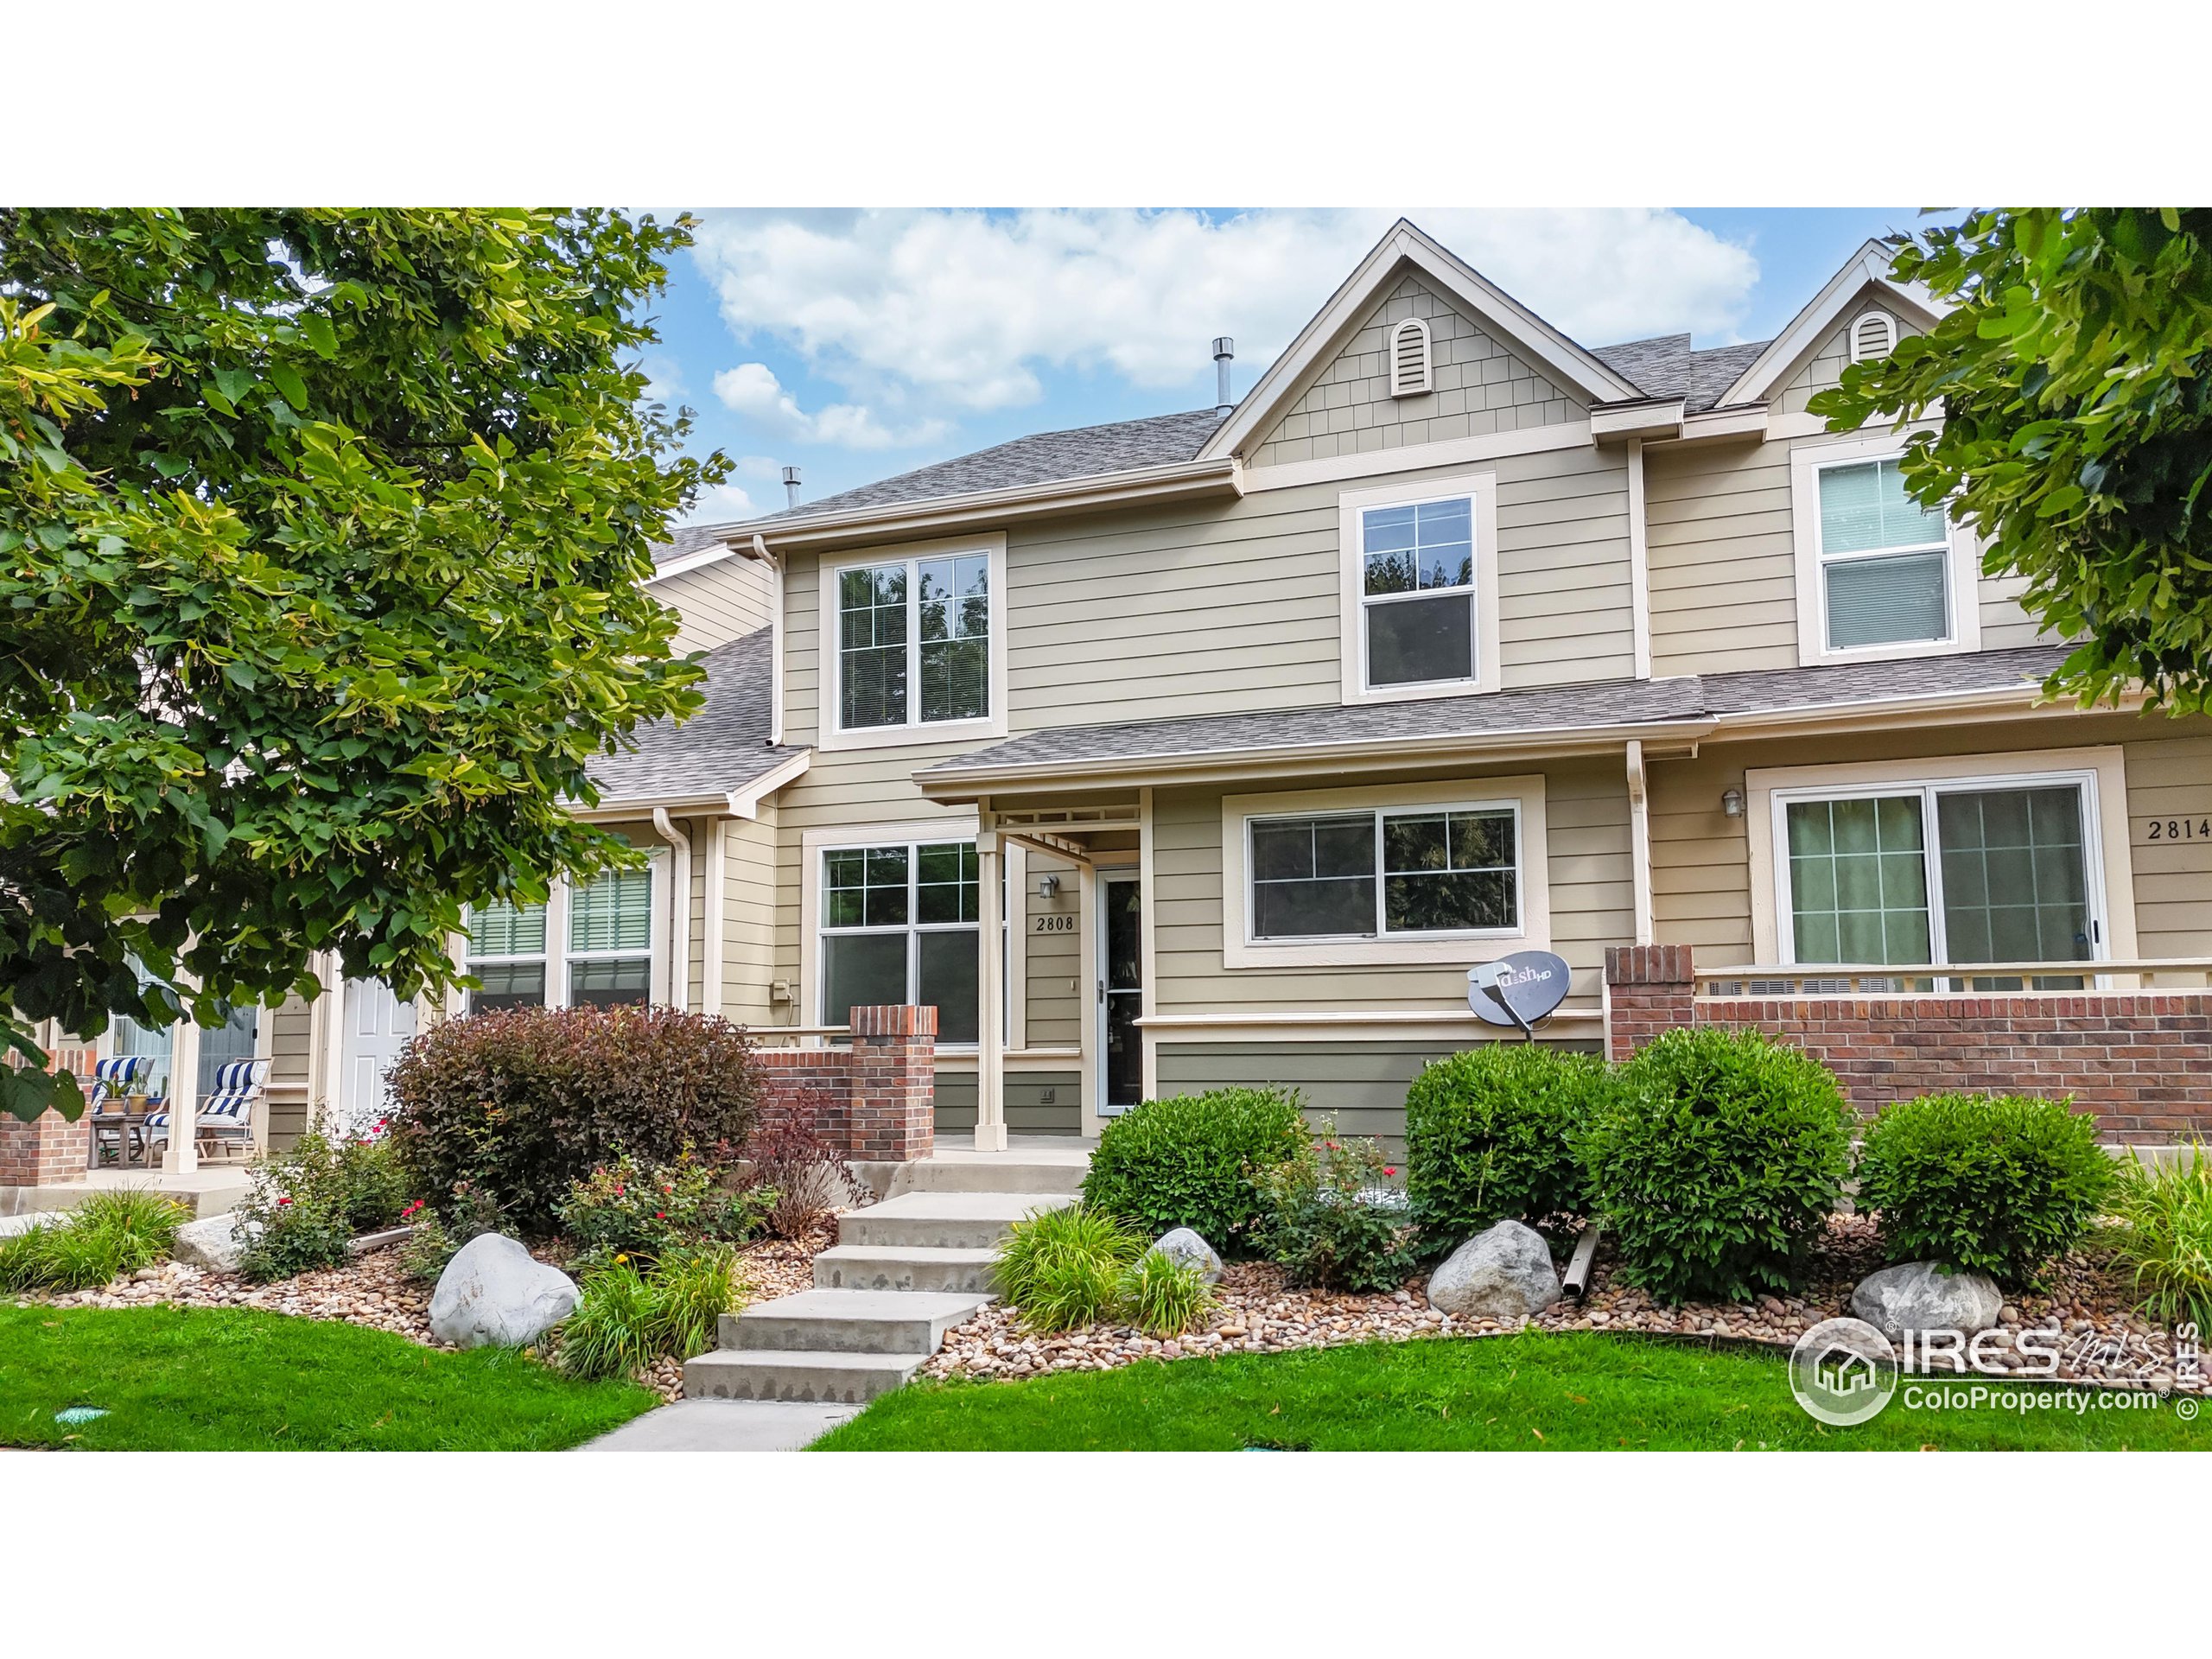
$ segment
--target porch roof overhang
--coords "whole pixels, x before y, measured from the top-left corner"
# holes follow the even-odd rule
[[[1618,751],[1637,741],[1649,756],[1692,750],[1705,741],[1926,723],[1932,715],[1961,721],[2014,717],[2048,705],[2040,682],[2068,653],[2063,645],[1938,658],[1509,691],[1466,697],[1069,728],[1037,732],[939,762],[912,774],[927,799],[971,804],[997,794],[1230,781],[1255,776],[1287,778],[1342,772],[1353,763],[1373,770]]]

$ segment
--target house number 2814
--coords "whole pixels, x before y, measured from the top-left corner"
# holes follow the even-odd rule
[[[2148,841],[2158,841],[2212,839],[2212,819],[2148,819]]]

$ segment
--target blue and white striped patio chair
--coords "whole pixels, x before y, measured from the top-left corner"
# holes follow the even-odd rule
[[[87,1103],[96,1156],[108,1141],[112,1140],[120,1158],[124,1129],[123,1103],[150,1062],[150,1056],[134,1055],[113,1057],[96,1062],[93,1071],[93,1086]]]
[[[195,1120],[195,1140],[204,1150],[226,1146],[238,1153],[251,1150],[251,1113],[261,1096],[270,1063],[267,1058],[250,1058],[227,1063],[218,1068],[210,1094],[202,1101]],[[169,1114],[166,1108],[153,1112],[146,1120],[145,1129],[149,1147],[168,1142]]]

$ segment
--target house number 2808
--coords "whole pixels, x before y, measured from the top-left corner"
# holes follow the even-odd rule
[[[2148,839],[2152,841],[2212,839],[2212,819],[2170,818],[2148,820]]]
[[[1040,933],[1075,931],[1077,919],[1072,915],[1048,915],[1036,916],[1034,931]]]

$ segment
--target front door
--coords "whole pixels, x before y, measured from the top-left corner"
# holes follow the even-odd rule
[[[415,1002],[400,999],[381,981],[349,979],[344,987],[343,1039],[337,1106],[339,1128],[342,1133],[359,1129],[385,1114],[385,1076],[406,1042],[415,1035],[416,1018]]]
[[[1139,1103],[1143,1092],[1142,1044],[1137,1024],[1143,1001],[1141,883],[1135,873],[1101,873],[1096,884],[1101,913],[1098,990],[1101,1046],[1100,1115],[1114,1116]]]

